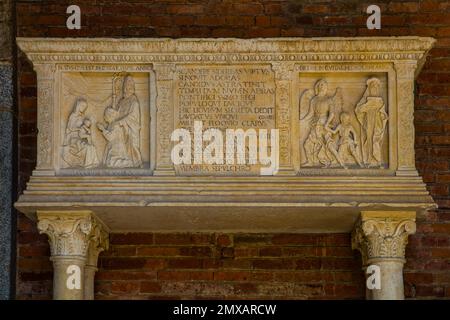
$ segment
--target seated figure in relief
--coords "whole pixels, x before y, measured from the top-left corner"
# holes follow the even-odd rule
[[[73,111],[70,115],[67,123],[62,150],[62,157],[65,163],[65,168],[74,168],[78,167],[85,168],[93,168],[98,166],[99,162],[96,150],[92,140],[91,123],[90,119],[85,116],[88,105],[85,99],[79,98],[75,103]]]
[[[358,150],[357,134],[354,128],[351,123],[351,118],[349,114],[343,111],[340,115],[340,123],[335,129],[327,128],[328,131],[333,135],[338,134],[339,138],[336,144],[337,152],[337,158],[341,165],[345,168],[347,168],[346,163],[347,156],[351,155],[356,163],[361,167],[363,167],[360,156]]]
[[[104,137],[108,142],[105,148],[103,162],[107,167],[114,168],[124,168],[133,166],[133,162],[129,158],[126,150],[125,137],[124,132],[119,122],[116,121],[120,115],[119,116],[119,112],[111,107],[105,109],[104,115],[104,119],[107,124],[102,123],[98,123],[97,126],[102,133]]]

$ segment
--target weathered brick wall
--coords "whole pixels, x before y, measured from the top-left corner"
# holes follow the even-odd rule
[[[373,1],[332,0],[310,1],[257,0],[253,1],[218,0],[116,1],[109,0],[93,1],[26,1],[18,0],[17,5],[17,32],[19,36],[62,37],[66,36],[163,37],[269,37],[292,36],[404,36],[408,35],[431,36],[438,40],[417,81],[415,110],[417,165],[440,209],[429,213],[426,218],[418,222],[418,233],[410,238],[405,269],[405,285],[407,298],[450,298],[450,169],[450,2],[435,0],[411,1],[375,1],[382,9],[382,30],[367,30],[365,10]],[[178,234],[156,235],[151,234],[127,235],[112,235],[112,251],[101,256],[96,288],[97,298],[149,297],[262,297],[276,295],[280,298],[362,298],[364,294],[364,283],[358,254],[350,250],[349,235],[304,235]],[[21,215],[19,220],[18,249],[18,298],[48,298],[51,294],[51,266],[48,258],[49,252],[45,237],[37,235],[34,225]],[[36,78],[29,63],[19,54],[20,116],[20,139],[19,143],[20,187],[22,191],[35,164],[36,142]],[[80,5],[82,12],[82,30],[70,31],[65,28],[66,6],[74,3]]]

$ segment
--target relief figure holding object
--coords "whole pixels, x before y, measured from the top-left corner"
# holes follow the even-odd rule
[[[371,167],[382,167],[382,145],[388,119],[388,115],[385,110],[385,105],[380,93],[381,83],[379,79],[372,77],[366,81],[367,87],[361,99],[356,106],[355,111],[356,116],[361,126],[361,138],[363,161],[366,166]]]
[[[85,168],[92,168],[97,167],[100,163],[97,154],[95,146],[92,141],[91,120],[86,115],[88,105],[86,100],[82,98],[77,98],[73,111],[70,115],[67,123],[62,150],[62,156],[67,168],[74,168],[78,167]]]

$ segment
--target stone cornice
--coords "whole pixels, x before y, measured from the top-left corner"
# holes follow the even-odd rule
[[[18,45],[34,63],[52,63],[61,62],[82,63],[86,62],[95,63],[150,63],[154,62],[167,63],[186,63],[203,62],[222,63],[278,61],[307,62],[327,61],[332,62],[388,61],[399,60],[419,61],[420,66],[425,53],[433,46],[434,38],[418,37],[357,37],[355,38],[309,38],[243,39],[172,39],[158,38],[136,39],[90,38],[17,38]]]

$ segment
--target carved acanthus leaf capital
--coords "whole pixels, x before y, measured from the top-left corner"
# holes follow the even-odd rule
[[[155,71],[157,80],[171,80],[173,79],[176,68],[174,64],[154,64],[153,68]]]
[[[97,266],[97,262],[99,254],[103,251],[108,250],[109,246],[109,235],[104,226],[97,221],[96,222],[93,227],[93,230],[90,237],[89,242],[89,246],[87,256],[87,266]]]
[[[91,242],[104,243],[99,245],[108,248],[104,244],[107,238],[107,233],[105,233],[103,225],[95,218],[91,212],[86,211],[82,212],[37,212],[38,222],[38,229],[40,233],[44,233],[48,235],[51,249],[52,256],[75,256],[86,257]]]
[[[417,67],[417,63],[415,61],[413,62],[400,62],[394,63],[394,66],[397,73],[397,77],[400,79],[409,79],[413,82],[414,78],[415,71]]]
[[[34,67],[35,73],[36,71],[38,81],[49,80],[53,80],[56,69],[56,65],[54,64],[34,64],[33,69]]]
[[[360,251],[363,259],[363,265],[371,264],[373,260],[382,259],[397,259],[404,260],[405,254],[405,248],[408,242],[408,236],[416,231],[415,212],[393,212],[392,214],[388,212],[376,213],[378,212],[363,212],[352,233],[352,248]]]
[[[291,80],[293,71],[294,69],[294,64],[289,62],[273,62],[271,63],[272,69],[275,73],[275,78],[279,80]]]

